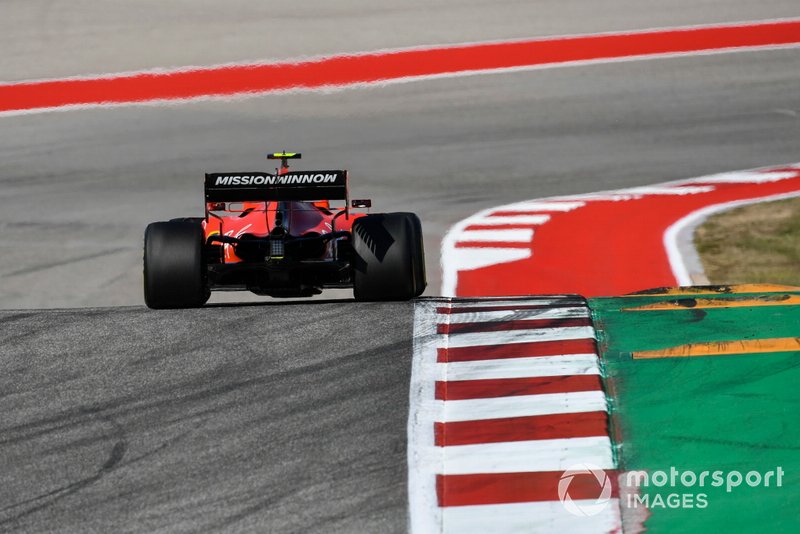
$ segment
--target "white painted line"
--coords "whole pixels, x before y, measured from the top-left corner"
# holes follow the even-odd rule
[[[597,354],[576,354],[574,355],[534,357],[502,359],[444,363],[437,363],[437,379],[450,381],[539,377],[556,376],[587,375],[599,375],[600,373]]]
[[[491,473],[508,473],[554,471],[564,470],[575,464],[586,464],[612,470],[614,466],[611,451],[611,443],[608,436],[595,436],[591,437],[522,441],[450,446],[445,447],[445,461],[443,474],[448,475]]]
[[[565,307],[561,308],[546,308],[538,309],[506,310],[479,312],[448,314],[442,314],[438,315],[438,322],[453,324],[487,322],[509,320],[526,320],[570,318],[575,318],[590,317],[590,310],[586,307]]]
[[[694,183],[754,183],[759,184],[773,182],[797,177],[797,172],[777,171],[772,172],[758,171],[740,171],[734,172],[722,173],[700,178],[693,180]]]
[[[486,253],[486,249],[466,248],[457,247],[458,236],[476,221],[490,214],[493,210],[487,209],[460,221],[447,232],[442,241],[440,252],[440,264],[442,275],[441,292],[443,296],[447,297],[456,295],[458,272],[476,269],[492,265],[526,259],[532,256],[531,250],[515,249],[494,249],[498,254]],[[517,253],[517,256],[509,256],[505,251]]]
[[[715,187],[711,186],[671,186],[667,187],[653,186],[645,186],[641,187],[635,187],[626,191],[636,195],[678,196],[691,195],[710,192],[715,190]]]
[[[477,298],[474,300],[461,300],[451,303],[447,303],[448,306],[454,308],[469,308],[474,307],[479,308],[505,306],[557,306],[563,304],[565,301],[570,302],[577,302],[582,300],[581,297],[569,295],[553,295],[545,297],[532,299],[526,297],[517,299],[509,298],[500,299],[492,298]]]
[[[513,330],[494,332],[487,332],[452,334],[441,337],[439,348],[454,348],[474,346],[497,345],[543,341],[585,339],[594,337],[594,329],[590,326],[580,327],[546,328],[521,330]]]
[[[512,212],[518,211],[521,212],[537,212],[541,211],[548,212],[567,212],[585,206],[585,202],[572,202],[566,201],[562,202],[530,201],[525,201],[507,205],[495,211]]]
[[[489,248],[485,247],[477,248],[455,247],[455,245],[448,259],[452,265],[458,266],[458,271],[465,271],[482,268],[492,265],[522,260],[531,257],[532,253],[529,248],[496,248],[498,247]]]
[[[474,220],[471,225],[510,225],[514,224],[519,225],[538,225],[543,224],[549,221],[551,215],[546,215],[525,215],[489,216]]]
[[[711,185],[705,186],[663,186],[665,187],[651,186],[639,187],[609,192],[592,193],[576,195],[569,198],[576,198],[587,201],[611,201],[618,202],[634,200],[638,200],[645,196],[676,196],[691,195],[711,192],[715,190],[715,186]]]
[[[471,230],[463,232],[460,236],[459,241],[482,242],[502,242],[525,243],[532,241],[534,233],[532,229],[524,229],[479,230]]]
[[[435,474],[440,470],[444,460],[442,447],[435,447],[434,422],[442,418],[443,402],[435,400],[435,380],[437,355],[435,346],[436,334],[436,301],[422,301],[415,302],[414,309],[413,350],[410,383],[408,426],[407,424],[408,445],[407,457],[408,471],[409,531],[421,534],[441,532],[442,527],[441,509],[438,505]]]
[[[590,391],[588,392],[575,392],[477,399],[442,401],[436,401],[443,404],[443,415],[440,422],[473,421],[501,418],[571,413],[601,411],[607,411],[607,403],[603,391]]]
[[[592,534],[614,532],[620,532],[619,499],[611,499],[605,509],[597,515],[589,516],[578,516],[567,513],[560,501],[490,505],[482,505],[447,507],[442,510],[443,526],[442,532],[446,534],[521,534],[544,533],[579,534]],[[593,505],[597,501],[589,500],[575,500],[576,505]]]
[[[794,198],[800,196],[800,191],[742,200],[708,206],[696,211],[677,221],[665,231],[663,241],[668,257],[671,269],[679,285],[685,286],[693,283],[687,262],[681,249],[678,237],[683,229],[688,226],[701,224],[703,220],[716,213],[755,203]]]

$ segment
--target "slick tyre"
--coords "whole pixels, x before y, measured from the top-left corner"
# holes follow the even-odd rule
[[[201,224],[204,219],[203,217],[180,217],[182,218],[178,218],[170,219],[170,222],[189,222],[197,224]]]
[[[208,299],[210,295],[206,280],[203,256],[204,233],[201,225],[195,222],[175,220],[177,221],[151,223],[146,229],[144,240],[144,298],[147,306],[154,309],[187,308],[202,306]]]
[[[354,255],[354,296],[356,300],[365,301],[408,300],[420,295],[426,287],[425,261],[421,225],[419,218],[414,213],[390,213],[370,215],[358,219],[353,223],[352,232]]]

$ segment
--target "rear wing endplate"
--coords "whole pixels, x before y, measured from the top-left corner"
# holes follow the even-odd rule
[[[282,174],[272,174],[257,172],[223,173],[211,173],[205,175],[205,202],[281,201],[347,200],[347,186],[348,172],[343,170],[314,171],[289,172]]]

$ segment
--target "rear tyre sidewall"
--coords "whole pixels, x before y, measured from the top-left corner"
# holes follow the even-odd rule
[[[426,288],[424,251],[420,219],[414,213],[390,213],[365,216],[356,220],[352,228],[354,256],[354,298],[361,301],[406,300],[419,296]]]
[[[206,280],[203,256],[204,232],[202,226],[195,221],[172,220],[174,221],[152,223],[146,228],[144,243],[144,295],[146,306],[156,309],[200,307],[207,301],[210,295]]]

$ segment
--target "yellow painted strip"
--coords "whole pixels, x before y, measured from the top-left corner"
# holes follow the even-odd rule
[[[713,298],[686,298],[653,303],[629,308],[622,308],[622,311],[652,311],[721,308],[800,305],[800,295],[792,295],[779,293],[752,297]]]
[[[685,296],[707,294],[733,294],[752,293],[775,292],[800,292],[800,287],[771,284],[739,284],[741,285],[718,286],[704,286],[672,287],[658,288],[624,295],[624,297],[678,296]]]
[[[800,338],[774,338],[772,339],[762,339],[710,342],[687,344],[665,349],[633,352],[632,355],[634,359],[673,358],[684,357],[747,354],[800,351]]]

